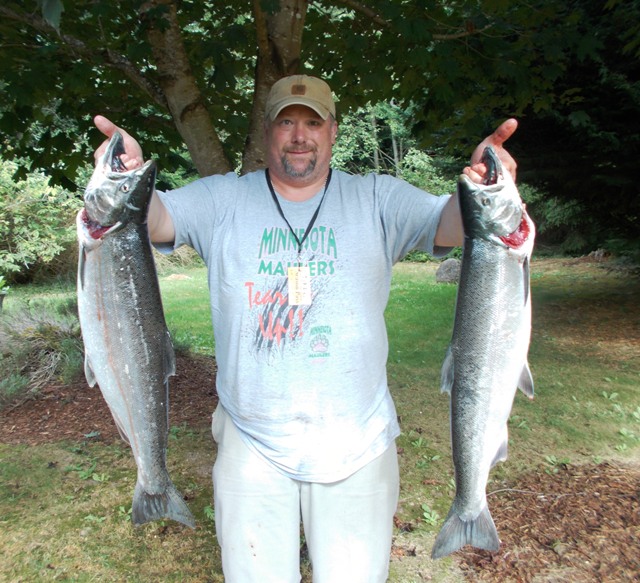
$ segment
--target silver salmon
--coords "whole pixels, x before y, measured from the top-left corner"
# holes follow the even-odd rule
[[[152,160],[136,170],[127,171],[120,159],[124,151],[122,136],[116,132],[98,163],[84,194],[85,208],[78,213],[76,221],[79,244],[79,258],[77,288],[79,316],[85,350],[85,375],[90,386],[98,384],[122,437],[131,447],[138,471],[132,506],[132,522],[136,525],[163,518],[169,518],[195,528],[195,521],[184,500],[171,481],[166,465],[166,454],[168,435],[168,378],[175,373],[175,357],[170,336],[165,322],[157,276],[146,223],[149,204],[155,183],[156,167]]]
[[[528,397],[533,398],[534,386],[527,359],[531,327],[529,268],[536,228],[526,212],[510,173],[503,171],[499,158],[491,148],[487,148],[482,158],[488,170],[486,184],[476,184],[462,174],[457,184],[465,236],[452,339],[442,369],[442,391],[450,394],[451,437],[456,487],[455,498],[444,524],[435,541],[432,553],[433,558],[443,557],[467,545],[492,551],[499,549],[499,536],[487,505],[486,486],[492,465],[507,458],[507,424],[516,390],[520,388]]]

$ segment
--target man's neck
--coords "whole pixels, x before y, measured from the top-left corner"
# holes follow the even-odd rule
[[[273,187],[277,193],[285,199],[294,202],[301,202],[310,199],[323,189],[326,183],[329,171],[327,170],[326,174],[320,178],[308,180],[303,178],[298,179],[294,178],[286,177],[282,179],[271,172],[269,174]]]

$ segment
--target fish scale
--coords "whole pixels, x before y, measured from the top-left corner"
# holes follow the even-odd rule
[[[98,163],[85,193],[85,208],[79,212],[76,221],[80,248],[77,286],[79,315],[85,350],[85,375],[90,386],[98,384],[123,439],[130,445],[138,471],[132,506],[132,522],[136,525],[169,517],[190,527],[195,527],[195,521],[184,500],[171,481],[166,464],[168,433],[169,377],[175,374],[175,355],[162,308],[162,302],[146,222],[148,207],[155,184],[155,163],[149,162],[139,169],[124,172],[118,156],[123,152],[122,137],[115,133],[105,153]]]
[[[495,551],[500,547],[498,533],[487,505],[486,486],[490,470],[496,462],[506,460],[508,438],[507,423],[518,386],[529,397],[533,398],[533,383],[527,361],[531,322],[529,283],[529,264],[534,238],[534,226],[526,212],[511,177],[503,172],[499,159],[491,149],[486,149],[483,160],[495,182],[479,186],[461,175],[458,187],[465,236],[452,339],[442,368],[442,391],[450,394],[451,441],[456,483],[456,495],[444,524],[436,539],[432,552],[433,559],[443,557],[468,544],[479,548]]]

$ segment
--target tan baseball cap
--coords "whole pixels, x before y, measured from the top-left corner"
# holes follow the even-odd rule
[[[336,116],[335,105],[330,87],[326,82],[318,78],[305,75],[294,75],[280,79],[272,86],[267,99],[265,110],[265,117],[273,121],[282,109],[290,105],[304,105],[316,111],[323,119],[327,119],[329,114]]]

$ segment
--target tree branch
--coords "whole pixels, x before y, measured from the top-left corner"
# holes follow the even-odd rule
[[[178,19],[176,2],[172,0],[149,0],[140,8],[140,15],[147,25],[147,38],[152,50],[159,80],[177,129],[187,145],[193,161],[200,175],[204,176],[232,171],[232,166],[226,156],[220,139],[209,115],[204,98],[196,81],[182,37],[182,30]]]
[[[341,4],[368,18],[372,22],[386,29],[394,29],[393,24],[376,13],[375,11],[355,0],[336,0],[336,2]],[[494,25],[488,24],[480,29],[470,28],[466,28],[457,32],[448,34],[436,33],[432,35],[433,40],[438,41],[443,41],[456,40],[482,33]]]
[[[380,16],[374,11],[368,7],[361,4],[361,3],[354,0],[337,0],[337,2],[342,4],[358,13],[359,13],[366,17],[376,24],[388,29],[392,28],[392,24]]]
[[[73,56],[82,57],[92,62],[98,61],[105,66],[113,68],[121,72],[131,81],[146,94],[159,106],[164,109],[168,109],[167,101],[161,89],[154,83],[146,77],[124,56],[109,49],[96,50],[88,46],[82,41],[70,35],[59,33],[41,17],[33,13],[18,13],[0,4],[0,15],[14,21],[22,23],[47,36],[55,35],[62,42],[60,46]]]

